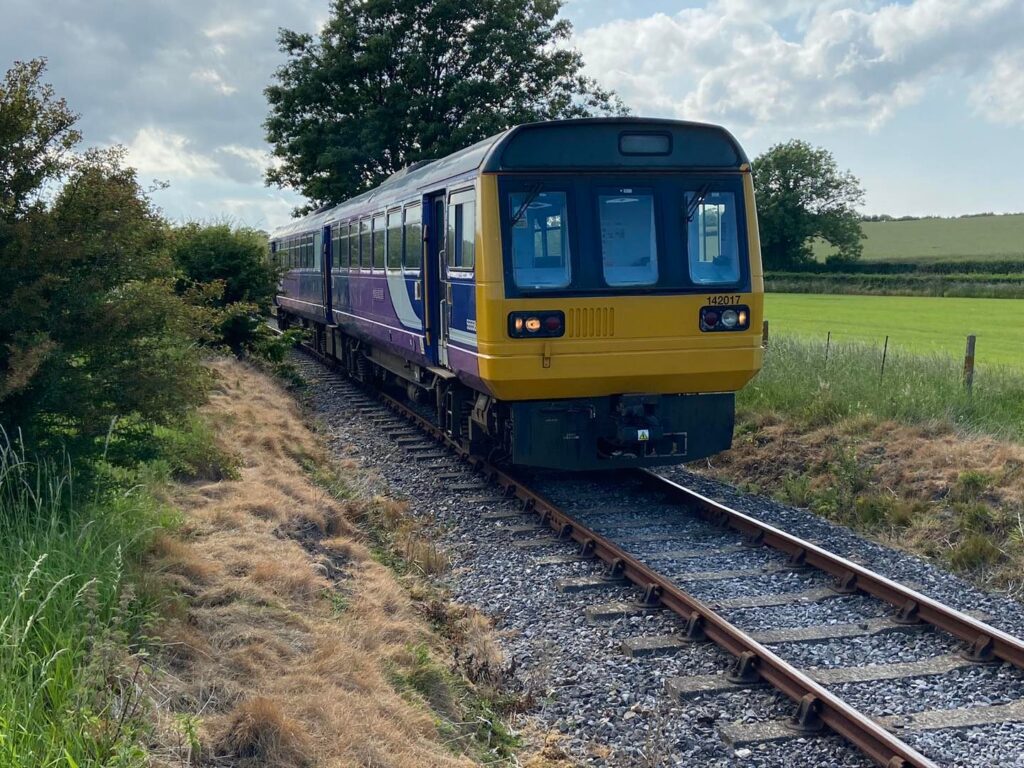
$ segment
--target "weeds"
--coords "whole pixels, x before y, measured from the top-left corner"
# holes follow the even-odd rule
[[[137,745],[139,694],[136,676],[126,677],[122,664],[133,638],[142,634],[148,622],[148,607],[135,598],[126,570],[137,560],[148,539],[148,529],[158,523],[160,510],[144,488],[105,487],[102,482],[89,489],[86,499],[75,498],[71,465],[32,458],[23,446],[0,441],[0,564],[0,756],[2,766],[78,765],[84,766],[140,766],[145,755]]]

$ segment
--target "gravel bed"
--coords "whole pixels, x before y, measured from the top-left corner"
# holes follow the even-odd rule
[[[876,618],[890,614],[885,606],[867,596],[851,595],[807,603],[786,604],[767,608],[726,608],[719,611],[728,620],[746,631],[787,628],[801,628],[809,626],[857,623],[869,618]]]
[[[873,716],[905,714],[934,709],[946,709],[1003,704],[1024,698],[1024,674],[1019,670],[1002,665],[977,665],[952,671],[947,674],[890,680],[884,682],[884,693],[879,696],[879,683],[850,683],[834,686],[834,692],[856,708]]]
[[[680,573],[673,569],[664,569],[663,573],[674,576],[676,581],[688,592],[699,599],[708,602],[739,597],[747,597],[771,594],[788,594],[827,586],[830,582],[819,574],[810,573],[770,573],[754,576],[715,580],[687,580],[685,572]]]
[[[953,637],[938,631],[913,630],[909,631],[894,630],[866,636],[814,642],[769,644],[768,648],[791,663],[802,668],[818,667],[823,668],[834,668],[864,666],[879,663],[880,659],[890,662],[907,662],[956,653],[964,646]]]
[[[905,733],[903,737],[905,741],[919,751],[932,757],[941,765],[951,768],[976,768],[980,766],[999,766],[1003,768],[1024,768],[1024,751],[1007,751],[1007,744],[1024,744],[1024,723],[996,723],[972,728]]]
[[[637,591],[612,586],[573,593],[558,593],[557,580],[597,574],[601,568],[591,561],[539,566],[537,557],[576,552],[576,545],[554,540],[539,549],[510,547],[508,542],[535,534],[514,534],[504,528],[534,522],[530,514],[499,521],[481,519],[482,512],[507,512],[515,506],[487,490],[453,491],[450,487],[483,481],[456,458],[419,462],[387,436],[401,427],[377,425],[347,405],[352,397],[335,384],[311,385],[307,398],[337,457],[357,462],[370,471],[362,490],[408,499],[411,513],[436,524],[440,542],[453,558],[453,568],[443,579],[454,599],[480,608],[495,621],[506,658],[515,662],[513,684],[534,695],[538,729],[563,733],[563,746],[582,764],[600,766],[846,766],[859,768],[872,764],[840,740],[827,736],[756,745],[735,752],[721,741],[718,729],[730,723],[788,716],[794,705],[770,690],[744,689],[673,702],[664,693],[665,681],[673,676],[715,674],[729,665],[730,658],[710,644],[689,645],[671,656],[633,659],[620,651],[625,638],[681,631],[679,619],[664,612],[588,624],[584,608],[602,601],[627,599]],[[988,610],[997,626],[1024,627],[1019,604],[966,587],[963,582],[913,558],[866,541],[803,510],[788,508],[674,468],[665,474],[710,496],[845,555],[854,557],[891,577],[925,584],[927,593],[960,606]],[[819,666],[872,663],[875,654],[904,660],[946,653],[949,640],[937,633],[890,633],[838,641],[777,646],[784,657]],[[857,622],[888,613],[887,607],[864,596],[845,596],[812,603],[783,605],[767,609],[722,609],[724,616],[748,630]],[[583,518],[611,529],[620,518],[598,512],[634,502],[637,484],[612,477],[573,479],[539,471],[531,482],[563,506],[571,502]],[[886,681],[886,690],[898,690],[889,706],[960,706],[960,695],[974,691],[982,699],[998,700],[1000,689],[1024,697],[1024,684],[989,667],[972,667],[924,691]],[[628,542],[623,547],[654,564],[659,551],[736,544],[735,536],[686,515],[677,520],[652,522],[643,529],[659,535],[656,541]],[[1003,752],[1024,744],[1024,729],[996,727],[916,736],[920,748],[944,764],[959,764],[987,736],[1001,739]],[[740,595],[803,590],[819,584],[806,574],[780,573],[755,578],[689,583],[690,590],[712,601]],[[780,562],[763,549],[677,560],[673,575],[702,570],[756,568]],[[869,683],[848,687],[867,704],[872,698]],[[646,504],[645,514],[667,515],[672,505]],[[440,473],[457,473],[458,479],[438,480]],[[960,739],[955,733],[983,734],[975,739]],[[990,739],[985,754],[996,748]]]

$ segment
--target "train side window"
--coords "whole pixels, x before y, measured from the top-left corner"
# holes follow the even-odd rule
[[[658,280],[658,270],[654,195],[651,189],[621,188],[614,190],[604,190],[598,195],[603,271],[605,282],[610,286],[641,286],[655,284]]]
[[[373,218],[372,223],[373,227],[372,264],[373,269],[378,270],[383,270],[385,263],[385,218],[382,214]]]
[[[423,246],[421,219],[421,206],[417,204],[406,208],[405,212],[404,235],[405,240],[404,259],[404,266],[406,270],[418,273],[421,267]]]
[[[338,224],[338,238],[335,242],[330,256],[334,259],[334,268],[340,271],[348,270],[348,224]]]
[[[475,199],[472,192],[452,195],[448,209],[448,227],[446,241],[447,262],[449,270],[460,271],[472,271],[475,266]]]
[[[735,195],[731,192],[709,192],[705,191],[687,192],[684,196],[684,212],[690,277],[695,284],[733,284],[740,280],[740,269],[737,218]]]
[[[332,263],[331,265],[332,271],[338,268],[337,262],[340,257],[340,225],[334,222],[331,226],[331,246],[330,250],[332,259]]]
[[[360,250],[358,265],[361,269],[368,269],[371,264],[372,242],[371,240],[370,219],[362,219],[359,224],[360,234],[359,238]]]
[[[318,272],[322,271],[323,265],[323,249],[324,245],[321,241],[321,245],[319,249],[316,246],[316,240],[314,236],[310,236],[310,244],[312,267],[315,268]]]
[[[516,285],[521,288],[563,288],[570,284],[571,272],[568,234],[567,193],[560,191],[541,192],[536,189],[532,191],[514,192],[509,195],[509,212],[511,227],[513,278]]]
[[[389,270],[401,270],[402,262],[403,234],[402,231],[402,210],[397,210],[387,214],[387,263],[386,265]]]

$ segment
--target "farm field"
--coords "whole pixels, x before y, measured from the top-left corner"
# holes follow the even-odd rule
[[[769,320],[771,335],[792,335],[824,341],[830,330],[834,341],[839,343],[851,341],[882,345],[886,335],[890,336],[890,348],[916,353],[941,354],[962,359],[966,336],[971,333],[977,336],[977,362],[979,366],[993,363],[1024,369],[1024,300],[994,299],[769,293],[765,298],[765,317]]]
[[[934,218],[900,221],[863,222],[862,227],[865,235],[863,259],[867,261],[894,261],[985,260],[1024,259],[1024,213],[1018,214],[975,216],[950,219]],[[819,241],[814,248],[816,258],[822,262],[829,252],[829,246]]]

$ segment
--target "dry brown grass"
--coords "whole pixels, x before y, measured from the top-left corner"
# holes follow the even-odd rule
[[[442,556],[415,535],[403,505],[387,500],[341,502],[309,479],[306,466],[326,460],[322,445],[306,427],[296,402],[267,376],[232,360],[213,363],[219,381],[206,412],[224,446],[238,456],[239,479],[181,487],[174,501],[185,515],[181,538],[159,536],[153,556],[153,568],[190,599],[180,617],[168,619],[162,631],[167,672],[157,684],[165,696],[157,709],[160,765],[179,766],[209,762],[225,766],[373,766],[401,768],[472,765],[471,759],[453,754],[437,731],[435,714],[393,686],[389,677],[413,663],[410,649],[426,646],[445,665],[444,652],[406,590],[390,570],[374,560],[357,524],[370,518],[398,537],[408,535],[410,553],[426,572],[438,569]]]

